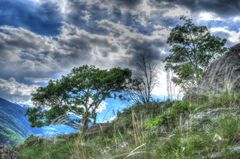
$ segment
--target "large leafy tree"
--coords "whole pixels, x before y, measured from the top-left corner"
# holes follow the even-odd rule
[[[196,88],[200,83],[207,68],[210,64],[212,62],[221,56],[226,50],[225,44],[227,39],[222,39],[218,37],[211,34],[206,26],[199,26],[194,24],[191,19],[187,19],[185,16],[180,18],[185,22],[181,25],[178,25],[172,29],[169,37],[167,41],[170,47],[171,55],[167,57],[165,61],[167,62],[166,69],[172,69],[176,76],[173,78],[173,82],[181,86],[184,91],[188,91],[193,88]]]
[[[92,120],[96,123],[96,118],[97,110],[102,102],[107,98],[120,97],[121,92],[125,90],[128,82],[131,81],[131,71],[127,69],[115,68],[108,70],[99,69],[94,66],[89,66],[85,65],[78,68],[74,68],[68,76],[63,76],[60,80],[50,81],[46,87],[42,87],[38,88],[36,92],[32,94],[32,100],[35,106],[35,107],[28,109],[27,114],[32,125],[33,126],[40,126],[53,124],[58,123],[65,124],[75,128],[83,128],[83,130],[88,129],[89,121]]]

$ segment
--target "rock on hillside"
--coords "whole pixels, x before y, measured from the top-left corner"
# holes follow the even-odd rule
[[[208,93],[213,94],[211,93],[230,92],[234,92],[238,90],[240,90],[240,44],[238,44],[230,48],[229,52],[228,52],[218,60],[213,63],[207,71],[200,87],[201,87],[201,93]]]
[[[13,151],[14,150],[9,149],[11,148],[5,145],[0,144],[0,159],[17,159],[18,157],[18,153]]]

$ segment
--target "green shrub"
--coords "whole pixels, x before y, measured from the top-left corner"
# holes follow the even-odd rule
[[[216,129],[220,136],[221,136],[225,139],[227,139],[229,143],[233,143],[239,140],[240,138],[240,128],[239,117],[235,116],[234,116],[231,114],[224,114],[218,119],[217,124],[217,129]]]
[[[158,117],[154,119],[149,119],[145,121],[144,126],[147,128],[151,128],[155,127],[159,125],[161,125],[162,122],[161,117]]]
[[[186,101],[178,101],[173,103],[172,107],[166,108],[166,110],[159,116],[153,119],[149,119],[145,121],[144,125],[148,128],[152,128],[154,127],[163,125],[169,128],[174,128],[177,124],[178,119],[181,114],[189,113],[190,109],[190,103]]]

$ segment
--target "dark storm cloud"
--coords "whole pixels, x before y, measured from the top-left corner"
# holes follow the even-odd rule
[[[65,16],[65,21],[70,24],[80,27],[85,30],[92,33],[105,34],[106,34],[106,32],[100,28],[99,29],[96,22],[101,19],[106,19],[104,18],[109,17],[109,15],[106,7],[101,5],[100,2],[96,3],[87,4],[86,1],[82,0],[84,1],[69,0],[68,2],[67,0],[67,9],[71,12],[68,12]]]
[[[11,78],[9,77],[14,77],[18,80],[23,80],[24,76],[32,76],[36,75],[40,76],[47,72],[52,72],[45,66],[51,63],[51,59],[42,52],[49,47],[48,42],[45,38],[23,29],[18,29],[10,27],[1,27],[2,32],[0,32],[0,46],[2,46],[0,52],[0,66],[2,71],[0,73],[0,77]]]
[[[75,66],[80,66],[78,65],[89,63],[93,57],[102,56],[107,56],[109,53],[117,50],[117,46],[114,46],[111,42],[107,37],[91,34],[85,31],[78,28],[69,26],[65,26],[62,30],[60,35],[55,37],[41,36],[29,31],[20,28],[4,27],[0,27],[0,66],[1,68],[0,77],[7,79],[13,77],[19,82],[31,82],[25,78],[37,77],[42,78],[51,77],[60,72],[70,69]],[[94,47],[98,47],[102,50],[100,55],[95,55],[93,51],[92,51]]]
[[[133,8],[137,6],[137,4],[138,6],[140,2],[141,4],[142,0],[116,0],[116,3],[119,5],[123,5],[127,7]]]
[[[164,47],[165,44],[160,42],[146,41],[141,41],[133,40],[130,45],[131,45],[131,49],[126,53],[132,54],[132,57],[130,63],[130,64],[135,62],[133,61],[137,61],[139,55],[143,55],[143,54],[147,55],[149,59],[153,61],[155,60],[159,62],[161,59],[162,61],[163,56],[161,56],[161,51],[160,53],[159,48]]]
[[[159,55],[160,53],[158,48],[163,47],[163,41],[159,42],[153,42],[157,39],[152,40],[139,38],[138,36],[130,38],[130,41],[128,36],[124,37],[121,35],[127,30],[120,30],[123,28],[118,28],[118,26],[113,24],[119,24],[126,27],[131,32],[137,32],[141,35],[151,35],[155,29],[153,29],[153,26],[143,26],[140,24],[139,15],[132,12],[136,12],[139,10],[136,10],[139,4],[143,3],[143,0],[124,0],[108,1],[104,0],[100,1],[96,0],[92,2],[92,1],[84,1],[69,0],[67,4],[67,8],[72,11],[65,14],[65,19],[68,23],[85,30],[91,33],[95,33],[103,36],[113,35],[119,42],[122,48],[129,48],[121,54],[128,54],[132,56],[129,60],[130,64],[140,52],[144,52],[150,55],[156,59],[160,59]],[[103,47],[107,46],[111,46],[113,48],[110,48],[111,52],[118,52],[118,46],[114,46],[109,44],[105,40]],[[165,25],[171,24],[176,21],[171,20],[167,21],[163,21],[157,17],[159,22],[161,22]],[[101,50],[102,56],[106,56],[110,53],[105,51],[105,50]],[[90,41],[90,43],[94,44],[93,40]],[[142,18],[147,18],[145,14]],[[79,44],[82,44],[83,41],[80,41]],[[87,39],[86,37],[82,37],[83,39]],[[68,42],[73,44],[76,42]],[[98,47],[100,44],[98,41]],[[87,46],[87,44],[84,45]]]
[[[47,82],[50,78],[55,78],[60,74],[68,72],[72,67],[79,66],[83,64],[99,64],[95,61],[93,61],[94,57],[96,59],[103,57],[107,57],[109,53],[117,50],[117,47],[113,45],[108,37],[101,36],[89,33],[76,27],[65,25],[62,29],[60,35],[52,37],[53,36],[45,36],[39,35],[25,29],[9,27],[9,26],[0,27],[0,69],[1,67],[0,76],[0,96],[10,100],[18,101],[22,101],[30,98],[31,91],[33,91],[34,86],[39,82]],[[96,54],[93,50],[98,46],[100,54]],[[22,91],[22,94],[18,93]]]
[[[41,3],[28,0],[20,0],[14,1],[0,0],[0,69],[0,96],[13,100],[19,99],[25,100],[29,99],[30,92],[37,85],[45,83],[50,79],[59,77],[60,75],[68,73],[72,67],[76,67],[84,64],[93,64],[99,67],[105,68],[118,67],[125,67],[134,68],[134,64],[138,59],[139,55],[144,54],[148,56],[151,60],[159,62],[168,54],[166,40],[172,27],[179,23],[178,17],[190,13],[189,9],[196,12],[210,10],[220,14],[220,1],[209,1],[209,7],[206,0],[198,1],[189,1],[159,0],[159,3],[154,0],[111,0],[42,0]],[[230,11],[235,12],[233,0],[225,6],[226,13],[230,16]],[[223,36],[232,35],[236,32],[228,32]],[[218,8],[213,8],[214,4]],[[234,28],[238,28],[236,24]]]
[[[121,66],[125,67],[134,61],[136,56],[140,53],[145,53],[150,54],[153,59],[160,59],[159,47],[163,47],[163,41],[159,35],[154,38],[136,33],[130,28],[124,25],[114,23],[109,21],[104,21],[106,22],[98,23],[99,27],[109,33],[106,35],[102,35],[90,33],[76,26],[66,25],[62,28],[60,35],[52,37],[39,35],[25,29],[9,27],[0,27],[0,66],[1,68],[0,77],[6,79],[13,77],[18,82],[28,84],[34,84],[34,81],[29,79],[42,79],[52,77],[52,78],[60,72],[68,71],[73,67],[85,64],[94,64],[102,67],[106,64],[114,66],[122,62],[127,54],[129,61]],[[106,59],[110,62],[105,63]],[[117,58],[117,61],[112,60]]]
[[[228,16],[235,16],[239,15],[240,11],[240,1],[238,0],[157,0],[155,1],[162,2],[166,2],[170,5],[176,5],[176,4],[180,5],[185,6],[191,10],[192,12],[205,11],[215,12],[216,13],[223,17]]]
[[[121,59],[118,62],[119,65],[127,67],[134,67],[134,63],[136,63],[138,56],[144,54],[148,56],[149,60],[160,62],[163,58],[162,51],[161,53],[161,48],[165,48],[166,47],[165,40],[166,42],[166,38],[163,34],[154,33],[151,35],[144,35],[133,31],[131,27],[128,27],[124,25],[118,24],[108,21],[100,21],[99,25],[105,29],[109,32],[111,32],[113,36],[117,39],[118,39],[122,46],[125,50],[121,53],[124,55],[124,54],[128,56],[128,59]]]
[[[94,2],[90,1],[84,1],[86,0],[78,1],[74,0],[71,0],[67,1],[67,9],[71,11],[65,14],[65,21],[70,24],[80,27],[85,30],[89,32],[104,35],[109,34],[106,31],[98,26],[98,22],[102,20],[108,20],[115,23],[119,23],[124,24],[124,25],[133,27],[139,31],[139,32],[148,34],[150,33],[152,28],[150,26],[146,27],[142,26],[139,20],[139,18],[137,14],[133,14],[132,11],[137,12],[136,8],[140,3],[141,5],[142,0],[136,0],[132,1],[126,0],[121,0],[111,1],[105,0],[99,1],[101,0],[95,0]]]
[[[58,10],[57,6],[53,3],[45,1],[40,4],[37,4],[32,1],[28,0],[13,0],[15,1],[7,0],[1,0],[0,3],[0,25],[9,25],[19,27],[23,27],[40,34],[49,35],[55,35],[59,33],[59,28],[61,27],[62,23],[61,17]]]
[[[151,37],[153,33],[156,29],[153,28],[153,25],[157,25],[160,23],[166,26],[172,25],[175,21],[172,19],[170,20],[162,18],[159,19],[159,12],[162,14],[163,10],[160,10],[156,13],[154,13],[155,16],[148,16],[143,12],[147,11],[142,7],[139,12],[139,6],[144,0],[122,0],[110,1],[106,0],[98,1],[100,0],[90,1],[81,1],[69,0],[67,4],[67,9],[71,11],[65,14],[65,19],[68,23],[92,33],[106,36],[113,35],[118,42],[118,46],[109,44],[105,41],[102,47],[106,46],[111,47],[108,51],[106,48],[100,51],[102,56],[106,57],[110,54],[119,54],[118,49],[120,47],[125,49],[121,51],[121,55],[128,54],[130,57],[123,59],[119,58],[118,62],[114,63],[117,65],[126,66],[132,67],[132,63],[135,61],[137,56],[142,53],[149,54],[152,59],[159,60],[162,58],[161,55],[160,48],[164,48],[165,41],[161,39],[166,37],[160,37],[161,40],[157,39],[149,39],[143,36],[146,35]],[[147,21],[147,25],[143,27],[140,17]],[[132,37],[127,36],[122,34],[131,34],[131,32],[138,32]],[[89,43],[94,43],[92,39]],[[72,60],[78,59],[77,56]],[[119,28],[120,25],[125,28]],[[73,44],[76,42],[68,42]],[[83,40],[87,37],[82,37]],[[77,43],[82,44],[82,41]],[[151,6],[154,3],[150,3]],[[98,42],[98,47],[100,44]],[[139,36],[137,35],[139,32]]]

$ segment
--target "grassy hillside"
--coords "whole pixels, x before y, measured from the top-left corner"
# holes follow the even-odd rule
[[[111,123],[98,125],[91,128],[84,136],[80,134],[64,136],[60,136],[54,139],[42,139],[35,137],[27,138],[29,139],[17,149],[22,159],[68,159],[88,159],[92,158],[97,159],[157,159],[162,158],[166,159],[183,158],[195,159],[202,158],[228,158],[235,159],[239,158],[240,152],[240,124],[239,120],[240,106],[240,96],[237,94],[225,94],[217,97],[204,97],[192,100],[188,100],[171,102],[151,103],[143,105],[137,105],[118,114],[118,118]]]

